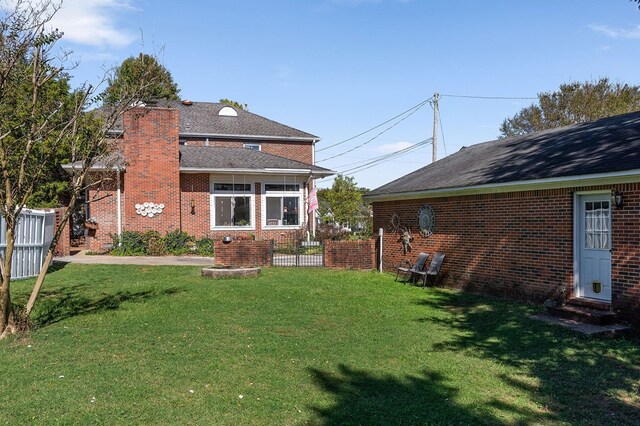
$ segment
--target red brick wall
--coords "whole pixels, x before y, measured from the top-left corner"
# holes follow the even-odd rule
[[[179,121],[178,111],[173,109],[157,108],[137,108],[124,114],[125,133],[123,142],[125,158],[127,162],[126,173],[127,178],[124,184],[124,189],[127,196],[124,203],[123,216],[123,230],[143,232],[147,230],[155,230],[163,234],[179,228],[181,220],[179,157],[178,131]],[[135,205],[150,202],[166,205],[163,212],[151,218],[136,214]]]
[[[66,256],[70,255],[70,238],[71,240],[69,220],[65,225],[60,235],[55,247],[54,256]],[[67,209],[66,207],[52,209],[55,215],[54,226],[54,234],[62,221],[62,217],[63,217]]]
[[[222,266],[263,266],[261,267],[271,266],[272,261],[271,256],[271,241],[250,241],[234,240],[229,243],[224,243],[220,240],[216,240],[214,243],[215,265]]]
[[[631,313],[631,318],[640,325],[640,183],[615,186],[617,190],[623,192],[624,204],[622,209],[612,209],[612,295],[614,308],[619,309],[626,313]]]
[[[618,189],[625,194],[625,208],[612,210],[612,304],[614,308],[629,313],[633,306],[637,307],[640,299],[640,184],[601,187],[573,188],[410,200],[373,203],[374,215],[374,229],[384,228],[383,253],[383,265],[386,270],[392,270],[406,259],[412,262],[420,251],[432,252],[441,251],[447,255],[441,272],[444,285],[524,300],[543,301],[561,284],[573,291],[573,193],[577,191]],[[404,256],[397,234],[390,233],[391,218],[393,213],[399,213],[401,224],[410,226],[414,238],[412,252]],[[419,234],[417,212],[423,204],[430,204],[435,212],[436,225],[434,234],[426,239]]]
[[[180,182],[182,197],[182,230],[187,233],[197,238],[201,238],[209,235],[210,227],[210,219],[211,215],[210,208],[209,174],[181,174],[180,178]]]
[[[216,139],[210,139],[207,146],[220,147],[242,148],[244,144],[261,144],[261,151],[267,153],[291,159],[309,164],[312,164],[313,158],[313,146],[311,142],[279,141],[263,141]],[[205,146],[207,143],[204,138],[186,138],[188,146]]]
[[[103,252],[112,245],[113,241],[111,235],[117,235],[117,198],[116,177],[115,173],[107,174],[91,174],[90,179],[94,182],[101,182],[89,189],[89,217],[95,219],[98,225],[98,229],[89,231],[86,240],[86,248],[91,251],[96,252]],[[125,178],[125,174],[121,174],[121,187],[123,186]],[[124,193],[121,193],[122,200],[124,201]]]
[[[325,266],[329,268],[354,269],[368,270],[376,268],[376,244],[375,240],[348,241],[340,241],[324,240],[324,260]]]

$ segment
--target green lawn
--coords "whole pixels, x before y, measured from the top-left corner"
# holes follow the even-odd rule
[[[258,278],[215,281],[200,277],[198,267],[87,266],[70,264],[50,273],[35,313],[36,330],[22,338],[0,342],[0,423],[9,424],[368,424],[636,424],[640,418],[640,343],[632,341],[590,339],[526,318],[535,308],[451,291],[416,288],[393,282],[392,275],[350,271],[340,272],[321,269],[268,269]],[[19,302],[25,302],[32,281],[15,282]]]

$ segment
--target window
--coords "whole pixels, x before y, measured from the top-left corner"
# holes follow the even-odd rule
[[[585,248],[590,249],[610,249],[609,235],[610,213],[609,201],[597,201],[595,202],[585,202]]]
[[[276,226],[299,226],[302,222],[302,193],[300,184],[275,184],[267,183],[265,186],[265,214],[265,226],[269,227]]]
[[[259,144],[243,144],[243,147],[249,149],[260,151],[261,151],[261,145]]]
[[[269,192],[270,191],[300,191],[300,185],[298,184],[265,184],[265,191]]]
[[[212,190],[211,196],[212,218],[212,222],[213,228],[228,227],[246,227],[250,228],[253,224],[252,216],[253,196],[251,189],[251,184],[240,184],[228,182],[212,182],[211,186]]]
[[[221,183],[214,183],[214,191],[224,191],[247,192],[251,192],[251,184],[241,184]]]

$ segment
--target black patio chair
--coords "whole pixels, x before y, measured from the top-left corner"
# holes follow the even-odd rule
[[[441,252],[436,252],[433,257],[431,262],[428,268],[423,272],[419,274],[423,277],[423,287],[425,287],[430,277],[435,284],[435,280],[439,274],[444,260],[445,258],[445,254]]]
[[[427,253],[421,252],[418,256],[415,263],[412,265],[409,261],[405,261],[405,265],[397,267],[397,272],[396,276],[395,281],[398,281],[398,277],[401,275],[409,277],[403,282],[415,282],[417,277],[424,271],[427,261],[430,255]]]

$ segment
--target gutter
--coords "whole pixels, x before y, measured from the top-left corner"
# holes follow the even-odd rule
[[[228,134],[202,133],[180,132],[179,135],[181,137],[204,137],[226,139],[250,139],[265,140],[288,141],[294,141],[309,142],[314,143],[320,140],[316,137],[292,137],[278,136],[256,135]]]
[[[575,176],[560,177],[532,180],[477,185],[461,187],[442,188],[427,190],[381,193],[383,194],[364,195],[363,198],[369,201],[390,201],[412,199],[470,195],[489,194],[525,191],[530,190],[556,189],[585,186],[619,184],[623,183],[640,182],[640,169],[626,171]]]
[[[282,174],[305,175],[322,177],[334,175],[336,173],[332,171],[322,172],[324,171],[316,171],[309,169],[277,169],[273,168],[257,169],[224,168],[210,168],[188,167],[180,167],[180,172],[185,173],[211,173],[234,174],[247,174],[251,175],[274,174]]]

